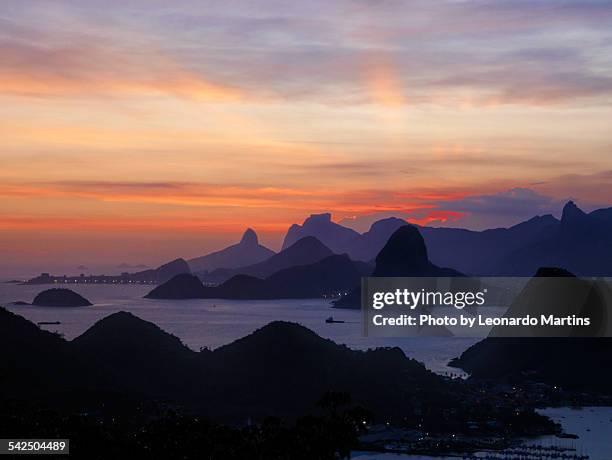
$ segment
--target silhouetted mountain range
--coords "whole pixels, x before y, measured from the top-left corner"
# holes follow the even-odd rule
[[[349,392],[356,402],[365,404],[382,417],[399,420],[411,413],[416,404],[425,406],[429,400],[448,404],[453,400],[458,403],[460,396],[453,390],[454,386],[424,368],[422,364],[407,358],[399,349],[381,349],[365,352],[352,350],[321,338],[306,328],[293,323],[273,322],[248,336],[213,351],[194,352],[183,346],[179,340],[150,323],[125,312],[116,313],[99,321],[81,336],[69,342],[54,334],[44,331],[22,318],[0,308],[0,348],[14,350],[0,361],[0,384],[2,397],[26,397],[30,400],[57,401],[57,391],[63,390],[62,403],[68,403],[83,394],[89,395],[86,404],[92,410],[98,404],[105,405],[118,395],[166,401],[172,404],[187,405],[191,413],[204,413],[211,419],[243,422],[250,418],[256,420],[268,415],[293,417],[302,414],[328,391]]]
[[[265,278],[280,270],[295,266],[312,264],[332,255],[332,251],[317,239],[313,237],[305,237],[295,242],[294,244],[287,248],[261,262],[251,265],[239,267],[233,269],[221,268],[208,273],[198,273],[200,278],[209,283],[222,283],[227,280],[236,275],[248,275],[259,278]]]
[[[431,258],[434,262],[452,266],[466,273],[481,275],[504,275],[529,276],[542,266],[561,266],[581,276],[612,274],[612,215],[612,208],[602,209],[586,214],[571,201],[564,206],[560,221],[549,215],[536,217],[507,229],[494,229],[477,232],[460,229],[448,229],[423,227],[421,230],[430,251]]]
[[[157,284],[162,283],[179,274],[191,272],[187,262],[180,258],[164,264],[157,268],[153,269],[149,269],[133,273],[129,273],[125,272],[119,275],[87,275],[82,274],[75,276],[60,276],[43,273],[39,276],[29,280],[24,284],[46,284],[65,283],[90,284],[94,283],[105,284],[123,284],[128,283]]]
[[[350,289],[355,283],[359,282],[363,272],[358,269],[362,266],[355,264],[347,255],[332,255],[317,262],[307,265],[299,265],[280,270],[263,280],[247,275],[237,275],[217,287],[207,288],[206,298],[253,299],[308,298],[319,298]]]
[[[551,215],[537,216],[511,227],[477,231],[455,228],[418,227],[426,243],[431,261],[437,265],[450,267],[470,275],[504,275],[529,276],[542,266],[562,266],[579,275],[612,275],[612,208],[600,209],[587,214],[570,201],[564,206],[561,221]],[[405,223],[402,219],[390,218],[375,222],[369,231],[363,234],[332,222],[330,213],[310,216],[302,225],[293,224],[285,237],[283,248],[298,238],[308,235],[316,237],[336,253],[347,253],[354,260],[371,260],[383,246],[392,233]]]
[[[584,213],[571,201],[564,206],[561,220],[529,244],[505,255],[498,265],[497,273],[512,275],[523,275],[533,273],[541,266],[558,266],[563,267],[579,276],[587,276],[608,275],[612,274],[612,222],[608,219],[612,212],[612,208],[599,210],[589,214]]]
[[[361,234],[356,231],[333,222],[329,213],[314,214],[305,220],[302,225],[294,224],[290,227],[284,239],[282,249],[287,248],[300,239],[309,236],[315,237],[337,254],[347,253],[354,260],[371,261],[384,245],[393,232],[398,228],[406,224],[405,220],[394,218],[383,219],[374,223],[368,232]]]
[[[259,244],[257,235],[254,230],[248,228],[243,235],[240,242],[219,251],[214,252],[207,255],[191,259],[188,262],[193,272],[198,272],[211,271],[220,268],[230,269],[255,264],[265,260],[274,255],[273,251]]]
[[[376,277],[441,277],[464,276],[459,272],[449,268],[441,268],[431,263],[428,258],[427,250],[424,240],[417,227],[410,225],[404,225],[395,231],[391,236],[376,258],[376,266],[371,276]],[[335,307],[352,308],[361,308],[361,289],[357,285],[350,293],[335,302]]]
[[[166,263],[155,269],[150,269],[130,274],[130,278],[134,281],[138,282],[139,281],[150,282],[158,284],[163,283],[175,276],[182,273],[191,273],[190,267],[184,259],[179,258],[167,263]]]
[[[370,267],[364,263],[351,261],[347,255],[331,255],[312,264],[292,266],[278,271],[264,279],[258,278],[250,275],[240,274],[234,276],[217,287],[205,287],[198,278],[192,275],[180,275],[157,287],[145,297],[158,299],[199,298],[250,299],[314,298],[327,297],[349,289],[360,282],[361,277],[368,274]],[[306,238],[294,245],[308,244],[314,239]]]
[[[451,266],[467,274],[485,275],[496,273],[505,255],[524,247],[527,247],[553,231],[558,222],[551,214],[544,216],[538,216],[509,228],[492,229],[481,231],[473,231],[464,229],[448,228],[419,227],[427,245],[431,259],[436,263]]]

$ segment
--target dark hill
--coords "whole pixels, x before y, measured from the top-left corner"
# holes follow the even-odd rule
[[[4,351],[9,347],[13,349],[29,355],[31,353],[48,353],[53,354],[62,348],[67,343],[59,335],[41,329],[36,325],[22,317],[11,312],[0,306],[0,346]]]
[[[33,301],[32,304],[38,306],[61,307],[73,307],[90,306],[93,304],[79,294],[69,289],[61,288],[54,288],[52,289],[46,290],[38,294]]]
[[[178,353],[191,352],[188,348],[184,346],[178,338],[165,332],[153,323],[141,319],[128,312],[121,311],[110,315],[97,322],[80,336],[72,340],[79,348],[106,354],[110,354],[128,349],[134,351],[138,350],[144,353]]]
[[[422,364],[409,359],[397,348],[368,351],[355,351],[322,338],[306,328],[292,323],[274,322],[237,341],[211,352],[195,353],[183,346],[180,341],[151,323],[124,312],[116,313],[99,321],[81,336],[69,343],[20,317],[0,308],[0,345],[7,351],[0,362],[0,396],[22,397],[28,400],[49,400],[87,411],[106,410],[118,401],[159,401],[174,408],[187,407],[190,413],[205,414],[208,419],[243,423],[249,419],[256,421],[270,415],[297,417],[312,409],[316,401],[329,391],[350,392],[356,404],[364,404],[384,420],[402,420],[417,407],[426,407],[434,402],[442,406],[457,405],[460,396],[455,385],[426,370]]]
[[[246,414],[259,417],[265,413],[285,416],[305,410],[313,405],[325,390],[349,392],[357,403],[376,408],[379,414],[383,413],[393,418],[402,416],[402,401],[415,400],[424,404],[433,397],[432,393],[437,391],[441,402],[447,398],[440,378],[425,369],[420,363],[406,358],[402,351],[396,348],[363,352],[351,350],[320,337],[299,324],[276,321],[245,337],[212,352],[209,374],[215,375],[216,386],[210,389],[213,393],[234,395],[231,405],[225,406],[224,411]]]
[[[166,263],[155,269],[150,269],[131,274],[130,278],[136,281],[159,284],[163,283],[180,274],[187,273],[191,273],[190,267],[184,259],[179,258],[167,263]]]
[[[195,375],[194,363],[195,353],[182,344],[178,338],[164,331],[154,324],[143,320],[127,312],[117,312],[97,322],[83,334],[72,341],[73,348],[83,357],[95,357],[96,364],[101,371],[115,382],[113,386],[124,391],[133,391],[156,396],[171,396],[178,399],[180,395],[191,388],[190,381]]]
[[[340,291],[345,291],[351,288],[364,274],[361,270],[362,266],[355,263],[344,253],[343,255],[333,255],[313,264],[292,267],[275,273],[265,280],[271,286],[277,286],[277,293],[279,297],[290,296],[300,298],[307,298],[320,297]]]
[[[244,275],[248,275],[259,278],[265,278],[280,270],[294,266],[311,264],[319,261],[333,254],[331,250],[314,237],[306,237],[301,239],[291,246],[274,255],[262,262],[247,266],[231,269],[219,269],[207,274],[200,275],[202,279],[208,282],[221,283],[238,274]]]
[[[451,362],[452,366],[460,368],[471,374],[472,378],[502,381],[515,381],[528,380],[542,382],[574,390],[593,391],[612,394],[612,338],[566,337],[494,337],[497,331],[493,330],[491,336],[475,344]],[[568,308],[579,310],[596,307],[606,300],[609,306],[612,302],[609,288],[597,282],[590,282],[591,294],[597,295],[580,296],[584,300],[578,305],[568,304],[562,300],[568,295],[561,293],[561,298],[551,304],[541,301],[547,297],[543,293],[531,292],[535,289],[545,289],[545,284],[528,284],[521,295],[539,301],[532,304],[520,302],[510,307],[517,315],[528,312],[531,305],[532,314],[539,314],[541,308],[547,308],[551,311],[563,311]],[[545,281],[545,277],[574,277],[567,270],[556,268],[544,268],[538,271],[536,276],[531,282],[540,280]],[[576,279],[577,283],[589,284],[589,282]],[[610,314],[604,310],[604,316]]]
[[[381,277],[408,277],[412,276],[425,277],[459,276],[462,274],[455,270],[446,268],[441,268],[433,264],[429,260],[425,242],[418,229],[415,226],[405,225],[394,232],[376,258],[376,267],[372,276]]]
[[[273,293],[268,290],[268,285],[265,280],[253,276],[240,274],[234,276],[217,287],[206,288],[204,296],[206,298],[232,299],[241,300],[270,299],[274,298]]]
[[[427,251],[424,240],[417,228],[411,225],[405,225],[395,231],[376,258],[376,266],[371,276],[376,277],[445,277],[462,276],[462,274],[452,269],[439,267],[429,262]],[[335,307],[350,308],[361,308],[361,287],[355,287],[350,293],[335,302]]]
[[[145,296],[145,298],[158,299],[187,299],[202,298],[205,294],[206,291],[202,283],[199,278],[193,275],[184,273],[177,275],[168,281],[156,287]]]
[[[68,342],[58,334],[46,331],[29,321],[0,307],[0,374],[0,399],[22,396],[31,401],[42,399],[53,400],[62,398],[74,389],[90,387],[95,381],[102,380],[103,376],[99,375],[95,368],[80,359]]]
[[[210,298],[243,299],[271,299],[294,298],[320,298],[324,296],[330,296],[335,293],[348,290],[358,282],[368,268],[354,262],[346,255],[332,255],[312,264],[295,266],[278,271],[266,279],[262,279],[247,275],[237,275],[217,287],[206,288],[205,297]]]
[[[591,391],[612,394],[612,338],[514,338],[492,337],[487,338],[466,350],[460,357],[451,361],[450,365],[463,369],[470,374],[472,378],[502,381],[519,381],[526,380],[537,381],[573,390]]]
[[[608,310],[612,307],[612,295],[609,288],[604,281],[577,278],[565,269],[552,267],[542,267],[536,272],[535,276],[530,279],[515,299],[504,315],[508,317],[522,317],[529,315],[537,317],[554,314],[559,317],[590,317],[591,323],[589,327],[579,326],[531,327],[527,328],[516,326],[496,326],[489,332],[489,337],[583,337],[605,336],[612,332],[612,319]]]

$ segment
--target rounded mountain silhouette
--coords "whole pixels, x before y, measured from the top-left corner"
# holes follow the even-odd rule
[[[162,265],[155,269],[150,269],[134,273],[131,276],[132,279],[145,282],[153,282],[159,284],[166,282],[178,274],[187,273],[192,273],[188,264],[183,258],[179,258]]]
[[[391,236],[376,258],[376,267],[371,276],[376,277],[447,277],[464,276],[459,272],[449,268],[442,268],[435,265],[429,260],[425,242],[418,229],[411,225],[405,225],[396,230]],[[335,302],[335,307],[354,308],[359,308],[361,304],[361,287],[356,287],[347,295]]]
[[[202,283],[198,277],[187,273],[176,275],[176,276],[163,284],[159,285],[146,295],[145,298],[158,299],[189,299],[202,298],[205,294],[205,289]]]
[[[409,225],[404,225],[394,232],[376,258],[376,267],[372,275],[376,277],[408,277],[412,276],[421,277],[434,277],[461,276],[462,274],[455,270],[447,268],[441,268],[430,262],[425,242],[419,231],[416,227]]]
[[[347,255],[330,255],[314,263],[304,264],[299,263],[303,256],[315,257],[319,249],[329,250],[314,238],[308,237],[301,240],[290,248],[276,255],[261,266],[255,268],[265,272],[275,266],[281,266],[293,262],[295,265],[275,271],[272,275],[262,278],[248,274],[237,274],[217,286],[205,287],[199,279],[192,275],[179,275],[154,289],[144,297],[158,299],[190,299],[194,298],[247,299],[316,298],[331,295],[336,292],[348,290],[358,282],[368,268],[362,263],[353,262]],[[290,256],[297,256],[297,259]]]
[[[31,305],[41,306],[58,307],[72,307],[91,306],[92,303],[77,293],[69,289],[61,288],[54,288],[42,292],[37,295]]]

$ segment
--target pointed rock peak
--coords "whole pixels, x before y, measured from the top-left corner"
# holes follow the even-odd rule
[[[304,222],[304,224],[309,223],[326,223],[331,222],[331,213],[323,213],[319,214],[311,214],[309,218],[307,218]]]
[[[240,244],[243,245],[257,245],[258,243],[258,237],[256,233],[253,229],[249,228],[244,232],[244,233],[241,239]]]
[[[562,222],[566,222],[572,220],[583,217],[586,215],[574,202],[570,200],[565,205],[563,209],[562,216]]]

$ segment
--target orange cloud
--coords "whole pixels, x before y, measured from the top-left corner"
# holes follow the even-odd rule
[[[115,216],[100,218],[89,217],[85,218],[55,217],[23,217],[1,216],[0,223],[0,230],[41,231],[66,231],[70,232],[88,230],[108,230],[121,232],[130,231],[175,231],[200,234],[203,232],[215,234],[226,232],[233,232],[244,228],[246,223],[236,220],[211,222],[204,220],[196,220],[182,219],[178,221],[167,219],[159,219],[123,218],[119,219]],[[256,227],[263,232],[284,232],[287,228],[287,224],[278,222],[260,223]]]
[[[84,43],[54,48],[28,45],[0,41],[0,93],[25,96],[52,97],[118,95],[145,96],[164,94],[203,101],[236,101],[244,96],[242,90],[210,81],[184,66],[170,55],[153,48],[140,48],[135,52],[102,41],[90,39]]]
[[[210,83],[196,76],[187,73],[171,75],[158,79],[126,80],[107,78],[102,77],[93,81],[82,81],[56,76],[42,78],[30,75],[12,76],[0,75],[0,93],[41,97],[90,96],[98,94],[133,95],[139,96],[153,95],[163,93],[186,98],[205,101],[233,101],[241,98],[242,93],[236,89]]]
[[[238,185],[220,185],[204,183],[157,182],[146,183],[128,182],[68,181],[37,183],[10,183],[6,181],[0,185],[0,196],[8,206],[0,215],[0,231],[34,233],[47,231],[71,234],[80,231],[109,231],[118,237],[140,231],[165,232],[174,231],[192,234],[217,235],[241,231],[247,225],[252,225],[263,231],[281,235],[292,223],[299,222],[310,213],[333,210],[335,219],[386,212],[412,216],[411,221],[424,225],[430,222],[445,222],[456,218],[456,213],[437,210],[431,198],[463,196],[452,192],[433,195],[424,188],[422,196],[416,191],[412,194],[383,190],[361,190],[305,189],[285,187],[261,187]]]

